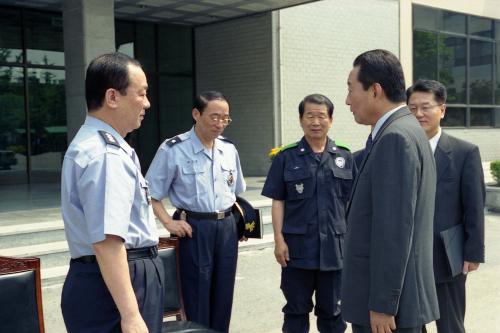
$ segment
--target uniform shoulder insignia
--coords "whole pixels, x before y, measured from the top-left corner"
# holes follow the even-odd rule
[[[282,152],[291,148],[297,147],[299,143],[300,142],[293,142],[295,143],[291,143],[283,146],[279,151],[280,152]]]
[[[178,143],[182,142],[182,140],[179,136],[175,136],[175,137],[169,139],[165,142],[167,146],[171,147]]]
[[[230,140],[227,138],[223,136],[219,135],[217,138],[223,141],[230,143],[234,145],[234,143]]]
[[[120,145],[114,136],[108,132],[107,132],[103,130],[98,130],[99,133],[107,144],[112,145],[119,147],[120,147]]]
[[[342,148],[346,150],[350,151],[350,148],[344,143],[340,141],[335,140],[335,143],[337,147]]]

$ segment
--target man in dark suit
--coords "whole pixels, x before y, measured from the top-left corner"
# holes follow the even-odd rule
[[[446,108],[446,88],[439,82],[431,80],[419,80],[407,90],[407,100],[409,108],[415,116],[426,133],[435,156],[437,175],[437,182],[434,221],[434,272],[440,312],[440,319],[436,322],[438,333],[464,333],[465,301],[465,290],[466,274],[477,269],[480,263],[484,262],[484,211],[485,189],[483,171],[478,147],[472,144],[448,135],[440,129],[440,120],[444,117]],[[456,275],[452,274],[449,261],[445,249],[441,233],[458,225],[461,225],[464,236],[457,248],[463,252],[463,264],[459,262],[461,268]],[[423,332],[427,332],[423,326]]]
[[[436,175],[434,160],[425,133],[405,105],[405,88],[404,77],[400,62],[393,54],[385,50],[372,50],[359,55],[355,60],[348,78],[348,95],[346,100],[357,123],[373,126],[347,208],[347,231],[342,280],[342,312],[345,320],[352,323],[353,333],[401,333],[420,332],[422,325],[438,318],[439,314],[432,267],[433,214],[435,197]]]

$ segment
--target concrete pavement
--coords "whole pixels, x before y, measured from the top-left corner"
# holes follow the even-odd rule
[[[284,304],[284,299],[279,288],[280,278],[280,269],[278,264],[274,261],[273,246],[262,249],[240,252],[239,264],[237,274],[236,288],[232,321],[230,331],[238,333],[281,333],[282,316],[281,309]],[[468,333],[493,333],[500,332],[500,285],[499,281],[500,273],[500,214],[493,214],[487,213],[486,218],[486,263],[481,265],[478,271],[469,274],[467,282],[467,297],[466,328]],[[429,333],[436,333],[435,324],[426,325]],[[313,315],[311,315],[311,332],[317,332]],[[350,327],[346,332],[351,333]]]
[[[280,268],[274,259],[272,243],[268,243],[259,246],[255,243],[240,252],[237,273],[235,294],[230,332],[239,333],[281,333],[282,316],[281,309],[285,303],[280,288]],[[487,263],[480,266],[479,270],[470,274],[467,283],[467,303],[466,326],[468,333],[491,333],[500,332],[500,285],[499,281],[500,271],[500,214],[486,214],[486,257]],[[61,283],[47,287],[43,291],[46,331],[52,333],[60,333],[65,332],[59,308]],[[317,332],[313,315],[311,315],[311,332]],[[432,323],[427,332],[436,333],[435,327]]]

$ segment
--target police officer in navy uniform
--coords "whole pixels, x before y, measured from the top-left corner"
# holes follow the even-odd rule
[[[229,327],[232,305],[238,249],[237,224],[231,212],[237,196],[246,189],[236,147],[221,135],[231,121],[228,102],[220,92],[208,91],[198,95],[191,113],[196,123],[189,131],[167,140],[160,146],[146,176],[150,186],[154,212],[169,232],[180,237],[180,269],[184,302],[188,320],[197,322],[221,332],[227,332]],[[173,217],[169,216],[160,200],[167,197],[177,209]]]
[[[344,146],[328,138],[328,132],[332,125],[333,104],[325,95],[313,94],[304,98],[299,105],[299,120],[305,136],[298,142],[283,147],[274,158],[261,194],[272,199],[272,219],[275,242],[275,258],[282,267],[281,288],[286,299],[286,304],[283,309],[284,317],[283,332],[309,332],[309,314],[313,307],[312,297],[315,292],[315,314],[317,318],[317,327],[320,332],[344,332],[347,327],[340,314],[340,296],[343,240],[346,231],[345,216],[345,209],[355,173],[355,168],[350,151]]]
[[[85,122],[71,143],[65,155],[62,170],[61,205],[66,235],[71,255],[70,268],[63,287],[61,304],[64,321],[68,332],[96,333],[117,332],[161,332],[163,301],[163,266],[157,254],[158,235],[149,196],[147,183],[143,177],[136,153],[124,139],[127,133],[139,128],[150,104],[146,95],[148,87],[146,77],[139,63],[127,56],[118,52],[97,57],[88,66],[86,80],[86,96],[88,112]]]

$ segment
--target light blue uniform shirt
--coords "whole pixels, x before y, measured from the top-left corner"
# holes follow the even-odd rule
[[[156,245],[159,237],[151,205],[149,204],[147,183],[141,173],[138,159],[135,152],[121,136],[109,125],[89,115],[68,148],[64,158],[62,170],[61,193],[61,207],[65,228],[66,236],[72,258],[94,254],[92,244],[104,240],[107,234],[122,237],[126,248],[138,248]],[[116,144],[107,143],[99,131],[106,131],[108,139],[112,140]]]
[[[230,208],[234,203],[238,194],[245,191],[246,187],[242,172],[238,153],[234,145],[220,138],[216,138],[212,150],[208,150],[201,142],[193,129],[161,144],[154,158],[146,175],[150,188],[151,196],[159,201],[168,196],[173,206],[195,212],[213,212],[220,211]]]

